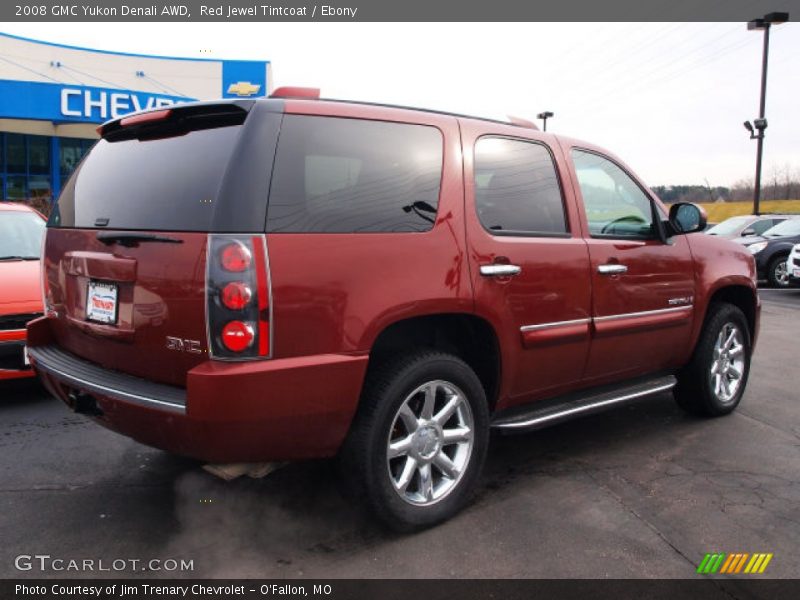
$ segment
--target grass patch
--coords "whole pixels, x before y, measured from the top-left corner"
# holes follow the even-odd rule
[[[714,223],[720,223],[729,217],[752,214],[753,201],[745,202],[705,203],[700,204],[706,211],[708,215],[708,221]],[[760,202],[760,209],[762,213],[793,213],[800,214],[800,200],[769,200]]]

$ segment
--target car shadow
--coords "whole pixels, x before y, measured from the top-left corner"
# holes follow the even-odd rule
[[[292,565],[315,556],[363,553],[403,537],[388,530],[366,514],[343,486],[334,459],[288,464],[261,480],[245,477],[225,482],[201,470],[197,463],[161,454],[153,465],[174,475],[171,493],[171,513],[160,515],[176,525],[163,540],[169,553],[182,556],[211,555],[214,569],[202,576],[251,576],[267,565],[269,574],[292,576]],[[476,498],[457,520],[515,493],[533,477],[561,472],[571,469],[587,471],[603,460],[604,455],[639,446],[646,439],[658,445],[702,424],[702,420],[687,416],[677,408],[670,394],[527,434],[493,435],[485,472]]]

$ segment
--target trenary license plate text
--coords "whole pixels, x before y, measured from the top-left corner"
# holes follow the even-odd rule
[[[116,323],[117,317],[117,305],[118,289],[117,285],[113,284],[90,281],[88,285],[87,293],[86,316],[87,320],[110,324]]]

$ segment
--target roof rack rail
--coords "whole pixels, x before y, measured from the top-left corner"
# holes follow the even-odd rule
[[[352,104],[409,110],[478,120],[526,128],[539,131],[539,127],[532,121],[519,117],[508,115],[505,120],[488,117],[477,116],[426,108],[385,103],[332,98],[321,98],[321,89],[315,88],[288,86],[283,86],[276,89],[270,94],[269,98],[284,99],[322,100],[328,102]]]
[[[540,130],[538,126],[532,121],[519,117],[511,115],[508,115],[508,119],[511,124],[522,127],[529,128],[535,130]]]

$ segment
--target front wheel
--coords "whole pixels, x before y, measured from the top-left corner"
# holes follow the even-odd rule
[[[730,413],[738,406],[745,389],[750,369],[751,335],[746,317],[737,306],[727,303],[719,303],[710,306],[708,316],[690,364],[678,375],[678,384],[675,389],[675,397],[679,405],[690,413],[708,416],[720,416]]]
[[[349,485],[379,519],[391,528],[400,531],[409,531],[433,525],[449,518],[458,512],[468,500],[480,476],[488,445],[488,407],[481,382],[469,366],[455,356],[437,352],[424,352],[390,363],[368,375],[360,408],[342,454],[343,474]]]
[[[788,265],[788,256],[779,256],[771,261],[767,270],[767,278],[770,286],[780,288],[788,287],[790,283]]]

